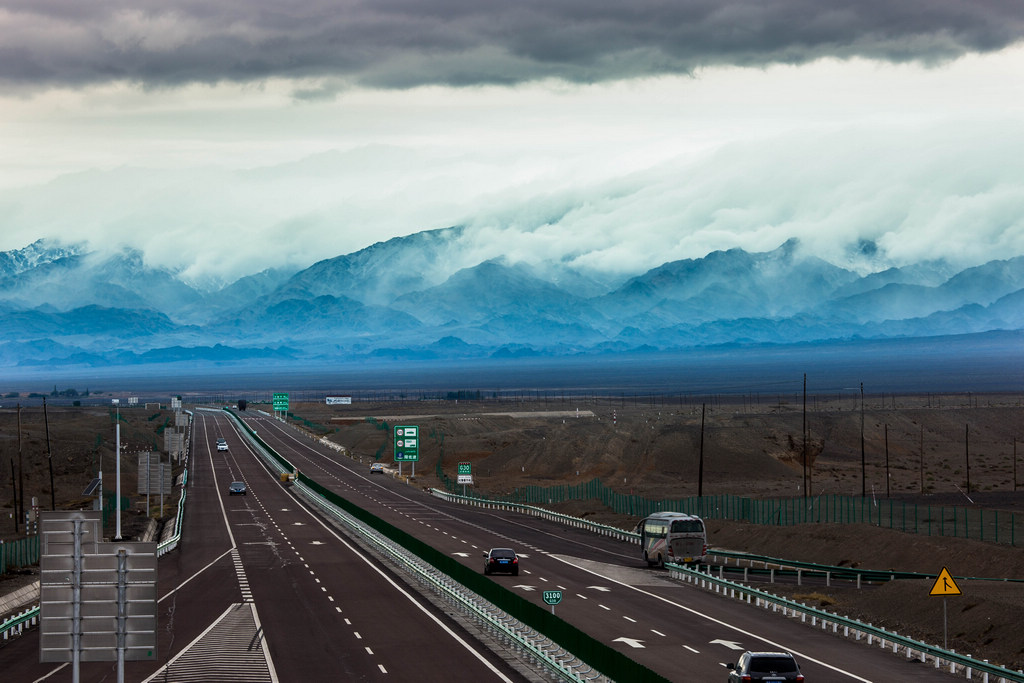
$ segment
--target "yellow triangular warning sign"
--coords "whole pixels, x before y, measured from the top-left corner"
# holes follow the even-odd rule
[[[940,595],[960,595],[961,592],[955,581],[949,572],[947,568],[943,567],[942,571],[938,574],[929,594],[933,596]]]

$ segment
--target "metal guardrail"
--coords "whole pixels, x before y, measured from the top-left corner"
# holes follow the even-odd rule
[[[716,578],[706,571],[695,570],[681,565],[667,564],[672,578],[697,577],[746,596],[755,596],[760,604],[783,606],[784,612],[789,611],[811,617],[812,626],[823,619],[837,630],[840,624],[847,633],[852,632],[859,638],[866,634],[870,645],[875,638],[895,646],[894,652],[903,647],[909,659],[913,652],[919,653],[922,663],[930,656],[938,669],[944,663],[954,674],[957,668],[970,679],[973,672],[981,673],[987,682],[989,673],[999,677],[1000,681],[1024,682],[1024,673],[1012,670],[916,641],[858,621],[812,608],[720,577]],[[792,568],[795,573],[809,572],[827,576],[852,577],[859,581],[886,581],[898,578],[917,579],[936,579],[935,575],[829,566],[729,551],[709,549],[708,555]],[[432,494],[442,499],[485,508],[509,510],[553,520],[575,527],[588,529],[598,534],[612,536],[628,542],[640,543],[639,534],[525,504],[485,500],[431,489]],[[1023,581],[1019,579],[983,579],[988,580]]]
[[[583,528],[596,534],[611,537],[621,541],[634,543],[640,545],[640,535],[634,532],[627,531],[614,527],[555,512],[539,507],[525,504],[481,499],[447,492],[433,487],[429,492],[436,497],[449,501],[483,508],[518,512],[558,522],[570,527]]]
[[[2,640],[6,641],[10,638],[21,635],[23,631],[38,624],[39,614],[40,610],[38,605],[27,609],[7,619],[0,626],[0,634],[2,634]]]
[[[495,637],[520,649],[535,663],[559,680],[577,682],[582,681],[611,682],[580,659],[535,630],[523,624],[400,546],[362,523],[324,498],[300,481],[295,481],[294,490],[329,517],[344,527],[450,602],[460,607],[474,618]],[[284,459],[260,439],[235,414],[227,412],[241,425],[248,440],[267,465],[279,475],[292,471],[283,465]]]
[[[883,582],[900,579],[914,580],[919,579],[935,580],[938,575],[926,573],[867,569],[826,565],[718,549],[710,549],[707,556],[726,559],[725,571],[738,571],[741,560],[751,566],[755,563],[761,563],[766,570],[772,567],[799,576],[824,576],[826,580],[837,579],[856,580],[859,585],[862,581],[873,582]],[[1013,583],[1024,583],[1024,579],[993,577],[974,577],[958,576],[954,579],[977,581],[991,581]],[[728,566],[728,559],[735,559],[737,564],[735,569]]]
[[[696,584],[703,588],[777,612],[781,611],[783,616],[798,616],[805,624],[810,618],[810,626],[832,631],[837,635],[842,628],[843,635],[860,640],[866,637],[868,646],[874,645],[877,639],[880,649],[892,648],[893,654],[898,655],[901,649],[908,660],[916,656],[923,663],[927,663],[930,658],[936,669],[947,668],[950,673],[963,675],[970,681],[975,673],[982,674],[982,681],[988,681],[990,675],[995,676],[1000,683],[1024,682],[1024,671],[1016,671],[934,646],[852,619],[812,607],[722,578],[716,578],[706,571],[673,564],[667,564],[671,578]]]
[[[608,681],[583,661],[538,632],[517,621],[428,564],[421,561],[413,554],[361,523],[320,496],[300,482],[295,484],[295,490],[323,513],[359,536],[362,540],[408,573],[416,577],[420,582],[467,612],[496,637],[520,648],[537,664],[541,665],[560,681]]]

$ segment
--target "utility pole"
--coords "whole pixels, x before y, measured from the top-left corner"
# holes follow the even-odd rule
[[[810,494],[809,490],[808,475],[807,429],[807,377],[805,372],[803,378],[803,413],[802,436],[802,440],[803,482],[804,500],[806,500]]]
[[[863,382],[860,383],[861,407],[861,422],[860,429],[862,477],[862,498],[866,498],[866,477],[865,454],[864,427],[864,393]]]
[[[48,429],[48,421],[45,395],[43,398],[44,420],[46,435],[47,451],[49,472],[51,496],[51,510],[55,511],[55,495],[52,458]]]
[[[21,408],[20,403],[17,406],[18,438],[18,471],[19,485],[17,513],[20,519],[24,520],[24,475],[23,460],[22,437]],[[26,532],[28,531],[26,526]]]
[[[920,427],[919,465],[920,481],[920,493],[924,493],[924,460],[923,437],[923,423]]]
[[[706,404],[702,404],[701,436],[700,439],[699,465],[698,488],[698,498],[702,497],[703,475],[704,453],[704,435],[705,413]]]
[[[889,462],[888,435],[888,426],[886,422],[884,435],[885,441],[885,453],[886,475],[886,498],[890,497],[890,485]]]
[[[971,491],[970,476],[969,447],[969,425],[965,425],[965,452],[966,474],[966,484],[967,494],[969,495]]]

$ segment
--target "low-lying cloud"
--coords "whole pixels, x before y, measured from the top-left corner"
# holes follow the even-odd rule
[[[329,156],[317,162],[318,175],[296,180],[292,164],[238,173],[206,169],[162,171],[133,168],[76,174],[38,188],[0,193],[0,206],[5,207],[6,248],[19,248],[41,237],[91,241],[94,248],[119,248],[122,243],[145,250],[147,261],[181,270],[193,281],[227,281],[271,267],[301,267],[393,237],[458,224],[466,225],[459,254],[448,266],[455,269],[496,257],[543,267],[556,263],[614,278],[637,274],[669,261],[703,257],[711,251],[738,247],[751,251],[771,251],[790,238],[799,238],[806,253],[863,271],[939,258],[961,267],[1024,254],[1024,140],[1014,121],[990,125],[983,137],[954,123],[919,129],[910,137],[903,128],[783,136],[769,140],[729,144],[698,158],[680,158],[641,170],[577,185],[558,184],[564,169],[554,165],[527,183],[498,180],[504,161],[495,158],[493,175],[484,158],[473,164],[436,159],[435,183],[424,180],[422,153],[390,152],[378,168],[367,168],[359,154]],[[865,242],[879,246],[875,253],[858,251]]]

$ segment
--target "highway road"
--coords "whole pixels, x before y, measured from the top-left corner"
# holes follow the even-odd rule
[[[182,545],[158,561],[158,662],[127,662],[125,681],[398,681],[421,680],[521,682],[528,679],[469,637],[460,627],[398,581],[296,501],[264,467],[223,414],[197,411],[193,432],[193,451]],[[4,681],[72,681],[72,666],[38,663],[39,631],[32,631],[0,649],[0,670]],[[116,681],[114,662],[83,662],[80,681]],[[249,484],[246,496],[228,496],[228,483],[239,480]],[[229,443],[229,451],[216,451],[216,438],[223,436]]]
[[[495,576],[491,579],[543,607],[542,590],[562,589],[564,601],[555,608],[558,616],[673,681],[725,681],[727,666],[743,650],[786,650],[795,653],[808,681],[951,681],[952,676],[915,660],[909,661],[881,648],[847,640],[785,617],[668,579],[666,571],[646,569],[636,546],[533,517],[448,503],[389,475],[369,474],[368,465],[332,451],[289,426],[263,415],[249,411],[242,416],[264,441],[313,479],[380,517],[477,570],[483,570],[482,554],[488,547],[511,546],[522,555],[520,576]]]

